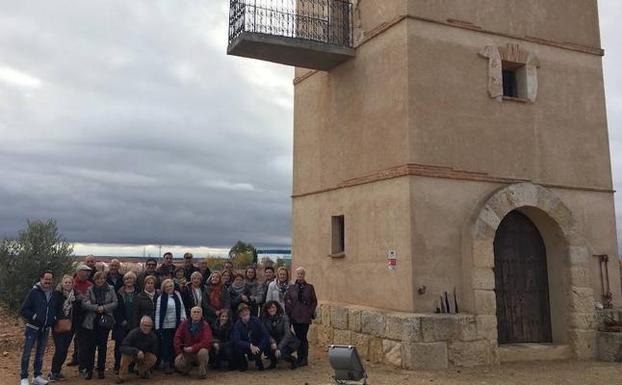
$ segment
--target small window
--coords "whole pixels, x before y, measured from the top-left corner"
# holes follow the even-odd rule
[[[516,83],[516,73],[511,70],[503,70],[503,95],[510,97],[518,97]]]
[[[526,83],[525,67],[523,64],[504,61],[503,60],[502,65],[503,97],[522,98],[526,97]]]
[[[332,236],[331,253],[333,255],[340,254],[345,252],[345,224],[344,215],[338,216],[332,216],[331,221],[331,232]]]

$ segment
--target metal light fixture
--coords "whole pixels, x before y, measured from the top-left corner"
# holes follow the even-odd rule
[[[336,384],[345,384],[349,382],[358,382],[362,381],[363,385],[367,385],[367,375],[359,356],[355,346],[347,345],[330,345],[328,351],[330,364],[335,373],[333,379]]]

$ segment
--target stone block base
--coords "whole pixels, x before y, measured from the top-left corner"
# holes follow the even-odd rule
[[[394,312],[358,306],[330,303],[324,303],[319,306],[316,319],[311,327],[309,340],[324,348],[331,344],[356,346],[360,356],[364,359],[376,363],[382,363],[408,369],[442,369],[451,366],[469,366],[497,364],[499,360],[497,355],[496,326],[489,318],[467,314],[421,314]]]
[[[622,333],[598,332],[597,335],[597,342],[598,360],[602,361],[611,362],[622,362]]]

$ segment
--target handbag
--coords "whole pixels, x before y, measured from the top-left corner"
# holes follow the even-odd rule
[[[72,321],[69,319],[60,319],[56,324],[53,329],[54,333],[58,334],[68,332],[72,330]]]
[[[114,324],[114,320],[112,316],[107,314],[102,314],[97,321],[98,327],[102,329],[112,329],[112,328]]]

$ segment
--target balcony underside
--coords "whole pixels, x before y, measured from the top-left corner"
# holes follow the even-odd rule
[[[251,32],[243,32],[228,44],[227,54],[231,55],[257,59],[293,66],[326,71],[355,56],[355,49],[330,45],[325,43],[294,38]]]

